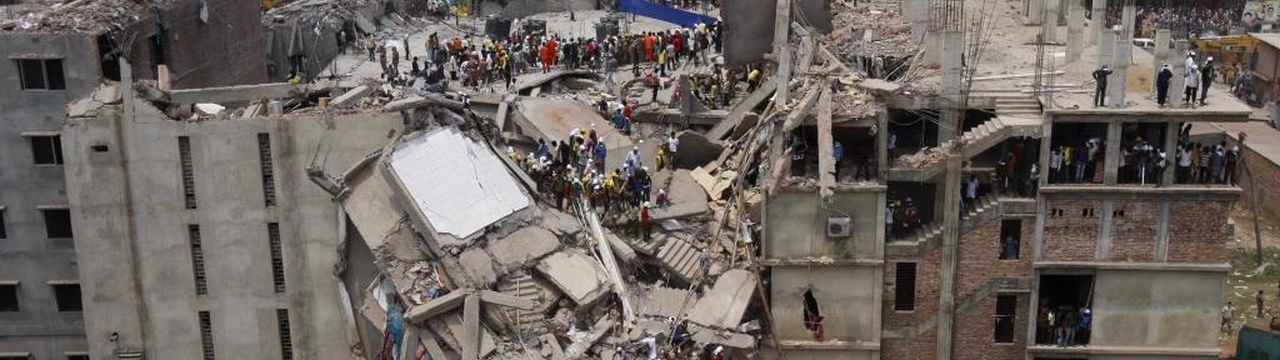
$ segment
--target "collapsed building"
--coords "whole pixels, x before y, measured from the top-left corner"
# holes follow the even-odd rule
[[[1100,30],[1087,38],[1080,21],[1072,21],[1059,45],[1056,26],[1022,27],[1016,9],[983,8],[998,36],[967,32],[962,23],[931,24],[926,1],[833,3],[834,31],[824,34],[792,17],[788,2],[777,2],[778,17],[745,22],[731,10],[776,5],[762,0],[726,6],[730,27],[776,21],[766,81],[725,110],[708,109],[683,85],[680,104],[643,106],[636,118],[646,129],[634,137],[617,133],[592,105],[644,98],[628,84],[612,90],[587,71],[528,75],[506,94],[427,93],[353,79],[305,86],[276,83],[168,90],[122,59],[120,81],[88,84],[66,113],[67,201],[76,226],[75,251],[84,296],[89,353],[96,358],[224,358],[374,358],[392,351],[431,358],[609,358],[621,352],[676,351],[669,340],[678,328],[689,333],[688,355],[718,350],[727,358],[829,359],[1216,358],[1217,311],[1226,274],[1227,211],[1239,194],[1238,187],[1176,184],[1171,171],[1147,173],[1130,149],[1144,140],[1170,152],[1186,123],[1246,121],[1249,108],[1215,90],[1204,107],[1158,109],[1145,98],[1155,64],[1181,58],[1183,48],[1134,53],[1124,35]],[[580,206],[561,209],[544,198],[548,190],[502,148],[524,154],[537,139],[559,139],[576,129],[597,129],[606,141],[610,169],[633,147],[649,160],[670,130],[677,130],[681,148],[673,169],[654,172],[654,184],[668,193],[672,204],[651,209],[656,225],[648,242],[634,231],[629,218]],[[1054,346],[1056,339],[1039,314],[1061,308],[1090,311],[1092,326],[1070,346]],[[1099,156],[1073,178],[1050,164],[1054,152],[1092,142]],[[1091,108],[1089,74],[1099,63],[1115,65],[1111,107]],[[310,26],[286,23],[289,42]],[[1046,52],[1065,43],[1064,64]],[[1073,4],[1066,17],[1081,21],[1082,4]]]

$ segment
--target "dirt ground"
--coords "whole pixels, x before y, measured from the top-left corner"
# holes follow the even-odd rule
[[[1238,203],[1233,209],[1231,216],[1234,226],[1233,238],[1228,244],[1229,253],[1228,257],[1233,269],[1224,288],[1224,305],[1230,301],[1235,307],[1235,312],[1229,332],[1220,333],[1220,343],[1225,353],[1234,354],[1237,331],[1242,324],[1259,320],[1254,295],[1261,289],[1264,293],[1264,304],[1266,311],[1262,318],[1268,319],[1272,316],[1280,315],[1280,255],[1280,220],[1259,213],[1259,221],[1263,251],[1263,266],[1258,267],[1256,257],[1256,242],[1251,211]]]

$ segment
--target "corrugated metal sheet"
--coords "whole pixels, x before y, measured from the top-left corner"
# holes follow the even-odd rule
[[[466,237],[503,218],[530,205],[531,200],[500,160],[486,146],[467,137],[453,129],[443,129],[400,143],[391,157],[391,168],[435,231],[461,237]]]

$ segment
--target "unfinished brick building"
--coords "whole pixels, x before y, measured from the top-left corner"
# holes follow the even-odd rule
[[[1186,40],[1166,41],[1151,54],[1132,48],[1130,34],[1098,28],[1086,35],[1083,5],[1069,1],[1067,34],[1058,36],[1056,26],[1023,27],[1015,10],[1005,9],[995,37],[973,40],[972,34],[916,20],[931,8],[907,0],[901,9],[871,6],[895,23],[912,23],[915,36],[925,37],[922,61],[938,68],[919,75],[910,70],[876,75],[879,65],[894,64],[873,22],[864,38],[831,35],[807,56],[803,45],[796,58],[817,60],[798,63],[797,79],[809,79],[809,68],[851,67],[871,77],[856,86],[874,95],[876,109],[858,121],[832,122],[832,104],[802,100],[791,109],[818,127],[794,129],[773,170],[791,173],[765,189],[762,254],[769,269],[777,352],[761,351],[782,358],[943,359],[1217,359],[1218,311],[1227,274],[1226,243],[1230,237],[1229,212],[1241,192],[1236,186],[1188,181],[1173,171],[1176,149],[1189,145],[1183,127],[1207,122],[1247,122],[1250,108],[1226,94],[1210,88],[1207,106],[1156,106],[1152,79],[1161,62],[1183,64]],[[1090,74],[1104,64],[1113,70],[1105,107],[1095,107]],[[861,139],[838,139],[849,127],[870,129],[875,146],[849,151]],[[1055,48],[1036,46],[1037,35],[1065,48],[1065,63],[1035,55]],[[1002,51],[984,62],[966,64],[962,58],[974,59],[973,41]],[[854,170],[867,153],[880,165],[869,182]],[[1039,1],[1030,17],[1058,16],[1058,8]],[[832,137],[843,144],[844,160],[829,164]],[[1072,334],[1061,332],[1061,323],[1090,325]],[[870,305],[881,309],[873,316],[854,316]],[[808,313],[821,314],[821,328],[812,326]],[[1121,27],[1132,24],[1132,7],[1123,14]],[[860,8],[848,10],[860,17],[873,12]],[[792,159],[808,161],[806,166],[792,166]]]

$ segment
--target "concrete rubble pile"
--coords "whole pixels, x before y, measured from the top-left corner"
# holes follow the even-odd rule
[[[41,11],[33,11],[18,16],[0,25],[0,29],[8,30],[64,33],[95,33],[129,25],[147,15],[156,7],[165,7],[173,2],[165,0],[149,0],[143,1],[121,0],[70,0]]]
[[[542,86],[552,90],[540,97],[496,99],[479,95],[463,108],[454,94],[391,94],[380,110],[404,115],[408,127],[384,148],[340,176],[322,176],[318,183],[333,181],[334,186],[324,186],[341,201],[359,237],[370,249],[379,274],[367,289],[349,289],[364,294],[365,304],[353,304],[364,317],[394,339],[402,325],[404,354],[414,355],[419,349],[434,358],[456,354],[491,359],[541,359],[610,358],[621,351],[647,355],[650,348],[668,358],[719,346],[727,353],[754,354],[760,331],[760,314],[747,313],[749,308],[759,308],[756,287],[759,277],[741,261],[733,262],[739,212],[699,183],[696,173],[685,169],[653,169],[653,191],[666,193],[670,201],[649,209],[654,223],[647,241],[637,228],[635,211],[604,212],[598,207],[561,208],[550,203],[550,191],[519,154],[534,150],[526,141],[494,143],[511,139],[560,138],[571,128],[594,129],[611,149],[606,165],[620,164],[627,150],[636,148],[649,159],[660,139],[634,142],[613,130],[595,105],[615,102],[592,81],[591,87],[567,86],[556,79]],[[335,99],[328,108],[308,111],[370,111],[365,107],[343,110],[332,109],[348,101]],[[503,132],[507,121],[518,123],[517,133]],[[490,119],[490,106],[500,106],[498,119]],[[345,93],[373,92],[354,88]],[[720,177],[734,172],[716,170]]]
[[[838,0],[832,3],[836,28],[821,40],[829,46],[831,51],[841,58],[851,62],[857,57],[905,57],[915,55],[918,45],[912,45],[910,25],[905,23],[900,13],[899,2]],[[854,6],[855,1],[859,6]]]

